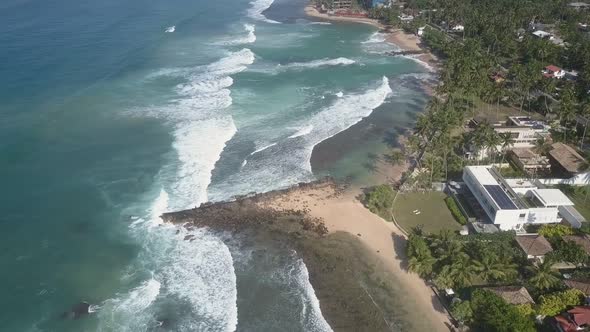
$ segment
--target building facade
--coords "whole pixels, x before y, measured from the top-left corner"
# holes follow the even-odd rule
[[[466,166],[463,172],[463,180],[486,214],[490,221],[501,230],[510,230],[523,231],[526,224],[545,224],[558,223],[562,221],[559,211],[559,206],[573,206],[572,202],[560,191],[556,189],[540,189],[533,187],[515,191],[492,166]]]

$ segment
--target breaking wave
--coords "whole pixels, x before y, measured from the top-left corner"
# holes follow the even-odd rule
[[[281,66],[279,67],[282,69],[293,69],[304,68],[302,69],[316,68],[326,66],[346,66],[351,65],[357,62],[354,60],[342,57],[338,58],[330,59],[323,59],[300,63],[296,62]]]
[[[399,50],[400,48],[396,45],[386,42],[387,38],[387,34],[378,32],[374,32],[374,33],[370,35],[368,39],[362,42],[361,42],[363,50],[368,53],[375,54],[381,54],[387,52]]]
[[[239,45],[250,44],[254,43],[257,39],[255,32],[255,25],[251,24],[244,24],[243,26],[244,30],[247,34],[245,36],[225,38],[218,42],[214,43],[216,45],[225,45],[229,46],[234,45]]]
[[[269,23],[279,24],[281,22],[279,22],[266,18],[262,13],[270,7],[274,1],[275,0],[255,0],[251,2],[250,3],[251,7],[248,10],[248,14],[251,18]]]
[[[165,30],[166,33],[171,33],[175,32],[176,27],[174,26],[169,26],[171,27],[167,27]]]
[[[272,154],[259,154],[251,155],[248,159],[248,163],[242,168],[239,176],[234,174],[209,188],[209,196],[215,200],[226,198],[225,193],[245,194],[252,191],[263,192],[314,179],[310,163],[312,151],[317,144],[349,128],[371,114],[373,110],[382,105],[392,92],[387,78],[383,77],[377,86],[356,94],[345,94],[340,98],[335,99],[332,104],[314,115],[308,121],[302,122],[298,132],[277,142]]]
[[[160,72],[152,77],[174,75],[186,80],[174,87],[175,98],[167,105],[151,108],[141,114],[164,119],[173,127],[175,157],[161,171],[159,177],[161,188],[147,211],[129,226],[133,235],[143,247],[129,275],[132,283],[141,283],[137,287],[112,299],[105,301],[99,314],[99,331],[127,331],[150,330],[166,321],[177,331],[211,330],[220,331],[234,331],[237,325],[237,288],[232,256],[227,247],[218,237],[204,229],[193,230],[162,223],[160,215],[166,211],[192,208],[208,200],[207,189],[211,182],[212,172],[227,143],[238,132],[233,120],[225,111],[232,103],[229,87],[234,83],[231,75],[241,72],[254,62],[254,54],[248,49],[241,49],[205,66]],[[180,303],[184,309],[182,315],[174,315],[169,308],[171,301],[176,309]],[[149,271],[149,275],[136,276],[134,271]]]

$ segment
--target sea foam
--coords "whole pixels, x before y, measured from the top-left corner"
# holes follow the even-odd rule
[[[252,18],[257,20],[266,22],[269,23],[277,24],[281,23],[267,18],[262,14],[262,13],[269,8],[273,4],[274,0],[255,0],[251,2],[250,3],[251,7],[248,11],[248,15]]]
[[[345,94],[340,98],[335,98],[332,104],[322,109],[307,120],[300,123],[300,129],[295,133],[277,142],[272,154],[258,153],[249,157],[248,162],[237,174],[233,174],[209,188],[209,197],[215,200],[226,199],[226,193],[245,194],[252,191],[263,192],[315,179],[310,164],[312,151],[317,144],[349,128],[371,114],[373,110],[382,105],[392,92],[387,78],[383,77],[378,84],[360,93]]]
[[[165,77],[172,74],[187,81],[172,88],[177,97],[167,105],[150,109],[142,114],[165,119],[173,129],[175,156],[159,175],[160,188],[152,204],[143,217],[136,220],[130,226],[131,233],[143,247],[134,266],[130,266],[127,279],[133,284],[138,277],[141,285],[106,302],[100,312],[99,330],[133,331],[153,329],[158,323],[155,319],[159,306],[165,306],[167,302],[160,303],[158,299],[175,298],[175,305],[184,306],[183,314],[172,323],[179,329],[189,331],[196,330],[235,331],[237,323],[237,300],[236,279],[231,253],[221,240],[206,230],[192,230],[161,223],[160,215],[166,211],[192,208],[208,200],[207,189],[211,182],[212,172],[227,143],[236,133],[237,129],[231,116],[224,111],[233,103],[229,89],[233,83],[232,75],[245,70],[254,60],[254,54],[248,49],[230,53],[209,65],[162,72]],[[130,271],[151,271],[151,277],[145,278]]]

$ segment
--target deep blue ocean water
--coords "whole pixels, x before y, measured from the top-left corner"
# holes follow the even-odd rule
[[[158,216],[165,211],[190,208],[208,200],[220,200],[252,191],[265,191],[316,178],[309,163],[313,147],[374,113],[401,127],[408,125],[426,97],[411,84],[428,73],[412,59],[385,57],[380,53],[391,48],[373,28],[361,25],[316,24],[304,18],[302,1],[230,0],[207,2],[180,0],[5,0],[0,3],[0,178],[3,189],[0,194],[0,237],[1,331],[202,331],[329,330],[307,278],[306,268],[298,258],[287,253],[279,260],[256,260],[238,241],[202,230],[194,231],[196,242],[182,241],[188,231],[160,224]],[[358,156],[385,148],[379,137],[342,155],[323,171],[340,176],[358,175],[364,167]],[[80,301],[89,301],[95,313],[76,321],[58,319],[61,313]]]

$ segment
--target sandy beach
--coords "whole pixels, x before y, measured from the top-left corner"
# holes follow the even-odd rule
[[[376,20],[368,18],[354,17],[338,16],[321,13],[314,7],[309,5],[304,8],[306,15],[312,17],[330,21],[348,22],[357,23],[361,23],[371,25],[380,29],[384,29],[386,27]]]
[[[386,41],[399,47],[403,51],[423,51],[424,53],[410,56],[426,64],[426,66],[431,68],[432,71],[436,71],[438,64],[438,59],[422,45],[419,37],[414,34],[407,33],[400,29],[389,32]],[[312,5],[305,6],[305,12],[308,16],[324,20],[340,22],[346,22],[367,24],[375,27],[381,30],[385,30],[391,28],[374,19],[358,17],[349,17],[332,15],[321,13]]]
[[[322,219],[330,233],[341,231],[357,236],[365,246],[378,256],[393,276],[403,284],[402,288],[411,296],[405,300],[421,311],[424,320],[428,320],[434,331],[447,331],[451,323],[438,299],[431,289],[418,275],[406,271],[406,261],[405,250],[406,236],[393,223],[387,222],[364,207],[357,198],[362,192],[358,189],[351,188],[342,193],[336,192],[333,186],[326,185],[321,187],[310,187],[292,191],[287,194],[276,196],[272,200],[261,203],[265,208],[271,208],[277,210],[306,210],[311,217]]]

